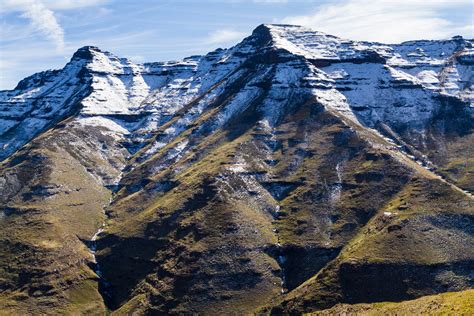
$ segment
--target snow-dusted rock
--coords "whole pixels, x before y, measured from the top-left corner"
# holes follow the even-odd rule
[[[295,98],[313,99],[327,108],[338,112],[351,120],[372,127],[381,122],[391,126],[407,124],[420,129],[436,113],[441,105],[440,96],[452,97],[471,107],[473,103],[472,82],[473,54],[472,41],[456,37],[450,40],[436,41],[412,41],[394,45],[346,40],[302,27],[289,25],[260,25],[251,35],[232,48],[213,51],[204,56],[194,56],[178,61],[137,64],[91,46],[80,48],[63,69],[38,73],[22,80],[13,91],[0,91],[0,160],[5,158],[43,131],[67,117],[74,116],[78,124],[108,129],[117,137],[127,139],[137,148],[158,129],[181,112],[180,117],[167,127],[146,156],[161,148],[198,119],[202,113],[224,98],[232,88],[244,81],[238,92],[207,122],[206,128],[217,129],[257,101],[262,118],[273,124],[295,103]]]

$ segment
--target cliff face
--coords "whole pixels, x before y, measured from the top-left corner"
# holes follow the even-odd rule
[[[307,312],[341,303],[364,303],[401,300],[472,287],[472,261],[473,175],[472,42],[458,37],[444,41],[416,41],[393,45],[350,41],[291,25],[261,25],[237,46],[174,62],[135,64],[92,46],[79,49],[63,70],[42,72],[22,80],[14,90],[0,92],[0,158],[0,212],[0,305],[14,312],[102,313],[106,307],[118,313],[212,313],[268,311],[276,313]]]

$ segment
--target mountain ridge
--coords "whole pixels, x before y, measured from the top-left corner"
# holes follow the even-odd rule
[[[297,26],[263,24],[236,46],[172,62],[136,64],[90,46],[80,48],[62,70],[43,72],[22,80],[14,91],[0,91],[0,117],[5,127],[0,136],[3,152],[0,173],[1,210],[0,259],[0,287],[7,293],[0,298],[0,305],[13,312],[42,312],[51,308],[58,313],[100,313],[108,308],[117,313],[207,313],[211,311],[245,313],[261,311],[275,314],[310,312],[342,303],[364,303],[407,300],[427,295],[471,288],[472,249],[466,246],[472,238],[473,149],[472,64],[472,41],[459,38],[443,41],[417,41],[391,45],[344,40]],[[37,260],[38,266],[32,269],[27,260]]]
[[[112,115],[131,114],[130,111],[138,114],[147,110],[143,108],[137,108],[141,102],[146,102],[147,93],[159,87],[159,83],[150,81],[148,85],[139,74],[143,71],[146,77],[153,78],[153,73],[157,73],[156,79],[163,79],[162,73],[174,68],[181,68],[190,70],[197,67],[199,63],[195,58],[185,58],[182,62],[170,63],[146,63],[142,65],[136,65],[126,59],[120,59],[111,53],[103,52],[96,47],[86,46],[77,50],[63,72],[70,72],[73,77],[77,74],[79,81],[84,80],[82,89],[86,89],[85,94],[91,94],[81,101],[81,114]],[[261,24],[246,41],[248,42],[264,39],[264,42],[255,44],[264,47],[268,45],[275,49],[284,49],[293,54],[300,55],[317,64],[319,59],[329,63],[344,60],[344,58],[360,59],[360,63],[364,61],[365,56],[357,56],[357,51],[374,53],[378,56],[387,55],[390,47],[383,44],[371,43],[375,49],[363,46],[369,42],[355,42],[347,41],[319,32],[313,32],[305,28],[294,26],[278,26]],[[107,90],[114,91],[114,86],[109,86],[104,81],[109,79],[105,78],[101,81],[88,84],[86,77],[88,72],[95,73],[99,76],[95,79],[100,80],[101,75],[111,75],[130,76],[132,80],[130,90],[127,86],[118,87],[112,95],[104,95],[100,91]],[[394,69],[391,77],[403,84],[416,86],[420,84],[419,80],[407,74],[400,74]],[[323,43],[314,45],[307,49],[302,45],[296,45],[287,40],[289,36],[294,38],[301,37],[310,38]],[[457,47],[472,46],[471,42],[457,38],[449,41],[432,41],[427,43],[440,43],[457,46],[451,50],[456,51]],[[35,74],[34,76],[25,80],[33,80],[41,82],[45,80],[44,76],[49,77],[58,71]],[[4,92],[3,100],[4,108],[19,97],[9,97],[9,93]],[[404,67],[413,67],[413,63],[399,61],[394,57],[389,57],[395,60],[392,64]],[[429,89],[434,89],[432,74],[423,84]],[[247,49],[245,42],[236,46],[240,54]],[[320,78],[322,88],[333,78]],[[231,55],[234,48],[227,50],[215,51],[210,55],[230,51]],[[356,104],[350,105],[358,111],[365,110],[361,105],[358,109]],[[469,95],[461,95],[461,99],[473,100]],[[341,90],[351,88],[346,85],[337,88]],[[426,43],[426,41],[406,42],[410,44],[419,43]],[[26,85],[26,81],[22,81],[16,88]],[[383,57],[374,57],[379,61],[383,62]],[[43,111],[51,111],[49,104]],[[316,45],[322,45],[322,49],[318,51]],[[354,46],[354,49],[343,48],[345,46]],[[450,95],[448,92],[439,90],[440,93]],[[345,109],[349,114],[354,110]],[[16,146],[5,152],[10,153]],[[65,116],[60,111],[57,116]],[[4,113],[3,118],[8,117],[8,113]],[[237,65],[239,58],[234,58]],[[35,110],[41,114],[42,109]],[[198,57],[200,61],[206,57]],[[120,81],[113,84],[119,86]],[[472,50],[467,56],[467,57],[472,55]],[[35,122],[39,125],[45,122]],[[77,70],[85,67],[83,71]],[[35,78],[38,76],[42,77],[42,79]],[[335,50],[336,45],[340,46]],[[455,58],[460,59],[460,55]],[[155,71],[154,66],[158,66]],[[8,122],[7,126],[12,123]]]

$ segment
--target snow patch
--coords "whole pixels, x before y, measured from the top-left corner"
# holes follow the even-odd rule
[[[85,126],[103,127],[106,128],[111,131],[120,135],[125,135],[129,134],[129,131],[124,127],[115,121],[111,119],[105,117],[99,116],[95,116],[91,117],[81,117],[77,119],[77,121],[80,125]]]

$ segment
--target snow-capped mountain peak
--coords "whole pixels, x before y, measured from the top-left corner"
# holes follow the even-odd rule
[[[255,29],[251,35],[232,48],[213,51],[204,56],[193,56],[180,61],[137,64],[93,46],[86,46],[78,49],[63,69],[39,73],[22,80],[14,90],[0,92],[0,146],[5,149],[0,157],[6,157],[40,132],[67,116],[77,115],[82,124],[103,125],[123,134],[139,131],[146,134],[166,122],[188,104],[192,104],[186,119],[188,124],[226,91],[237,84],[243,77],[251,74],[254,78],[215,119],[219,126],[241,111],[256,97],[266,95],[259,108],[269,122],[273,122],[291,106],[281,101],[296,93],[303,98],[314,98],[327,107],[336,110],[350,119],[372,127],[379,122],[423,126],[438,110],[443,102],[438,98],[453,97],[468,105],[472,105],[472,69],[474,52],[471,41],[456,37],[450,40],[436,41],[412,41],[394,45],[346,40],[331,35],[292,25],[262,24]],[[181,129],[175,126],[175,135]]]

